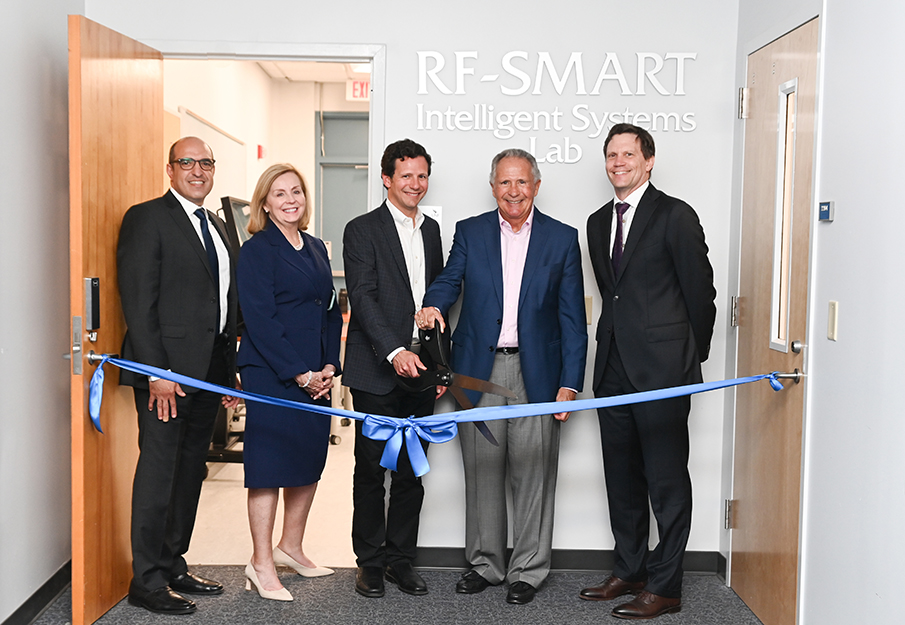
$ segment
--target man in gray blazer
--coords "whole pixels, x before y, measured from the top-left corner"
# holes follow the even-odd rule
[[[398,417],[432,415],[438,390],[432,387],[420,392],[411,392],[396,385],[397,375],[416,378],[426,367],[419,356],[414,313],[426,289],[443,268],[439,225],[417,207],[427,190],[432,159],[421,145],[407,139],[388,145],[381,161],[382,178],[387,191],[387,200],[380,207],[347,223],[343,237],[343,256],[351,313],[345,352],[343,384],[351,388],[355,411]],[[360,420],[356,425],[352,536],[358,567],[356,591],[367,598],[384,596],[384,576],[408,594],[422,595],[428,592],[424,581],[411,566],[416,554],[417,535],[423,495],[421,479],[415,476],[405,449],[400,452],[397,471],[392,473],[389,505],[385,501],[385,469],[379,465],[385,443],[364,437]]]
[[[234,282],[234,261],[223,222],[201,207],[213,184],[214,158],[208,145],[196,137],[185,137],[172,145],[167,168],[172,188],[162,197],[131,207],[123,217],[117,251],[118,282],[127,330],[121,350],[124,358],[221,385],[234,386],[235,375],[237,297]],[[160,379],[121,371],[120,384],[133,386],[138,414],[140,452],[133,485],[131,530],[133,566],[128,602],[158,613],[181,614],[195,612],[195,604],[178,593],[209,595],[223,593],[222,585],[189,573],[183,554],[188,550],[206,466],[206,459],[221,396]],[[236,400],[223,398],[228,405]]]

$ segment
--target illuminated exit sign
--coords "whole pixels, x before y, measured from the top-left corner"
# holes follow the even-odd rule
[[[370,98],[370,80],[346,80],[346,101],[362,101],[367,102]]]

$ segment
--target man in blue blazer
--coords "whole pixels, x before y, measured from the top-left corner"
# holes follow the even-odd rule
[[[470,391],[470,399],[479,406],[573,400],[582,387],[586,361],[587,339],[580,252],[576,230],[540,212],[533,203],[542,182],[535,158],[523,150],[508,148],[493,158],[490,179],[498,209],[458,222],[447,266],[427,291],[416,319],[425,328],[441,322],[464,290],[460,317],[452,338],[451,365],[454,371],[506,386],[518,395],[517,401]],[[466,555],[472,567],[457,583],[457,593],[474,593],[504,581],[509,582],[508,603],[528,604],[549,572],[552,549],[553,516],[561,421],[568,419],[567,411],[555,415],[486,422],[500,445],[496,448],[470,428],[460,428],[466,483]],[[513,497],[514,549],[507,568],[505,560],[508,528],[505,488],[508,470]]]
[[[646,130],[630,124],[615,124],[604,143],[606,170],[617,197],[590,216],[587,225],[590,256],[602,298],[602,310],[597,329],[597,348],[593,385],[595,396],[603,397],[702,382],[701,364],[708,357],[716,312],[712,270],[702,227],[694,210],[684,202],[660,192],[649,181],[655,158],[654,140]],[[692,501],[691,486],[687,465],[689,456],[688,419],[691,399],[687,397],[598,409],[610,520],[615,542],[615,564],[612,575],[599,585],[581,590],[580,597],[587,600],[611,600],[628,593],[637,597],[613,609],[613,617],[643,620],[681,609],[682,562],[690,529]],[[659,543],[649,556],[649,500],[659,528]]]

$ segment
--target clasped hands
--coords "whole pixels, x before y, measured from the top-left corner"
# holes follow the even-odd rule
[[[311,371],[298,374],[294,378],[299,387],[303,388],[314,400],[324,397],[329,399],[331,390],[334,384],[335,368],[332,364],[328,364],[320,371]]]

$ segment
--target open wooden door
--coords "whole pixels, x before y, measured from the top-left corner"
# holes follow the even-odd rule
[[[86,358],[89,352],[118,354],[125,329],[120,306],[116,272],[116,244],[122,216],[131,205],[160,195],[163,146],[163,66],[161,53],[79,16],[69,15],[70,234],[70,288],[72,324],[72,595],[73,625],[94,622],[127,594],[131,575],[130,525],[131,487],[138,452],[136,415],[131,389],[118,387],[118,371],[107,366],[101,421],[105,434],[95,431],[88,416],[88,385],[95,366]],[[86,279],[98,278],[99,326],[94,337],[86,329]]]
[[[739,311],[738,376],[745,376],[772,371],[804,373],[809,271],[809,244],[815,123],[819,20],[814,19],[749,56],[747,78],[750,112],[745,124],[745,151]],[[785,389],[775,393],[766,383],[740,386],[737,395],[731,555],[731,586],[765,625],[788,625],[796,622],[798,579],[803,416],[805,377],[796,384],[787,379]]]

